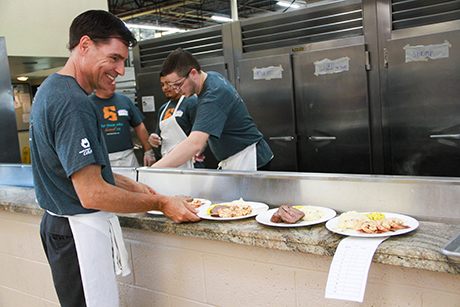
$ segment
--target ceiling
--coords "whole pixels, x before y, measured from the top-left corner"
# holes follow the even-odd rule
[[[210,18],[214,15],[222,16],[231,18],[231,13],[230,0],[113,0],[108,0],[108,7],[110,12],[122,19],[125,23],[141,25],[151,25],[178,28],[184,30],[190,30],[220,24],[223,22],[216,21]],[[16,77],[21,75],[25,75],[29,77],[29,81],[33,83],[33,80],[39,81],[54,72],[60,69],[65,63],[68,58],[36,57],[8,57],[10,68],[10,73],[12,80],[17,84]],[[236,0],[238,7],[238,19],[241,20],[273,13],[293,10],[293,7],[285,7],[278,5],[276,0]],[[138,30],[140,39],[147,39],[153,37],[154,34],[161,31]],[[305,7],[307,1],[297,0],[285,0],[286,3],[299,4]],[[322,0],[309,0],[308,4],[320,1]]]
[[[109,11],[128,23],[161,25],[171,27],[190,30],[219,24],[221,23],[210,18],[215,15],[231,18],[230,0],[124,0],[108,0],[109,7]],[[277,5],[277,0],[238,0],[238,18],[243,19],[284,10],[287,8]],[[284,2],[294,2],[305,4],[305,1],[293,0],[286,0]]]

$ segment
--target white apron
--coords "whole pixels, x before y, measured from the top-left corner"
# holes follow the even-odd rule
[[[161,121],[159,125],[161,133],[160,132],[162,141],[161,146],[161,152],[163,158],[175,147],[180,143],[188,137],[177,122],[176,115],[183,100],[186,96],[182,96],[179,100],[173,113],[170,117]],[[194,169],[193,158],[177,168],[183,169]],[[162,119],[169,105],[170,100],[165,107],[160,117]]]
[[[112,167],[123,166],[128,166],[139,167],[139,164],[134,152],[134,149],[129,149],[122,151],[113,153],[109,153],[109,157],[110,163]]]
[[[116,278],[115,274],[125,276],[131,272],[129,265],[129,260],[128,253],[125,247],[121,230],[118,218],[114,213],[103,211],[86,214],[80,214],[72,216],[64,216],[68,219],[75,243],[85,297],[87,307],[115,307],[119,306],[119,297]],[[60,216],[53,213],[48,211],[51,215]]]
[[[218,165],[218,169],[227,170],[242,170],[257,171],[257,159],[256,142],[241,151],[231,156],[224,160],[220,161]]]

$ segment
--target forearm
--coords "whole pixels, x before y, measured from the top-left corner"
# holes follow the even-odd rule
[[[209,136],[210,135],[202,132],[194,131],[183,141],[176,146],[167,156],[162,158],[152,166],[156,167],[177,167],[183,165],[201,151]]]
[[[143,193],[131,192],[113,185],[107,184],[107,187],[103,189],[99,189],[94,193],[92,195],[92,199],[90,203],[82,204],[84,207],[99,210],[107,211],[117,213],[136,213],[145,212],[151,210],[163,210],[162,205],[164,204],[166,196],[162,195],[156,195]]]
[[[94,168],[95,166],[85,167],[91,171],[84,173],[79,171],[72,175],[72,180],[78,196],[83,207],[90,209],[101,210],[119,213],[131,213],[144,212],[150,210],[160,210],[162,198],[165,196],[157,195],[153,189],[149,190],[147,186],[132,180],[127,177],[118,174],[114,174],[116,186],[110,184],[103,180]],[[102,179],[93,179],[97,177]],[[89,177],[93,177],[90,181]]]
[[[198,150],[192,145],[190,146],[186,140],[177,145],[170,153],[164,157],[159,160],[159,161],[152,165],[154,167],[176,167],[180,166],[184,164],[195,156],[200,150],[199,148]]]
[[[196,210],[183,200],[179,198],[157,194],[153,189],[144,184],[133,181],[121,175],[115,175],[116,181],[121,187],[115,186],[106,182],[101,175],[101,167],[98,165],[87,165],[70,176],[77,195],[83,208],[101,210],[117,213],[135,213],[144,212],[152,210],[160,210],[170,219],[175,222],[197,221],[200,219],[196,215]]]
[[[136,185],[137,183],[133,180],[125,176],[117,174],[118,173],[113,173],[115,181],[116,186],[122,189],[129,191],[136,191]]]

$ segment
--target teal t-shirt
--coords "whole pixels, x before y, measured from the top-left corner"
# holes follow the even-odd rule
[[[94,94],[90,95],[89,97],[95,104],[101,118],[101,126],[107,145],[108,152],[113,153],[133,148],[133,144],[132,140],[130,127],[135,127],[142,123],[145,118],[139,110],[126,95],[115,93],[112,97],[108,99],[99,98]]]
[[[94,212],[98,210],[85,209],[81,204],[72,183],[70,176],[85,166],[93,164],[102,166],[101,174],[106,182],[115,185],[113,174],[111,169],[104,137],[100,128],[100,123],[95,105],[88,99],[88,95],[79,85],[73,77],[61,75],[55,73],[47,78],[42,84],[35,96],[31,110],[30,138],[32,165],[35,191],[39,205],[44,209],[60,215],[70,215]]]
[[[198,97],[198,108],[195,122],[191,131],[200,131],[210,134],[208,141],[210,147],[217,160],[221,161],[239,152],[252,144],[257,143],[257,167],[261,167],[267,164],[273,157],[273,153],[264,139],[250,115],[243,101],[237,92],[227,79],[218,73],[214,72],[207,72],[207,76],[202,89]]]

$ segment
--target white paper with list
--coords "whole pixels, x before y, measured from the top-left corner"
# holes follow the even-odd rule
[[[387,237],[370,238],[350,237],[345,237],[339,244],[337,248],[330,267],[326,289],[325,298],[348,300],[352,301],[363,302],[369,269],[376,249]]]

